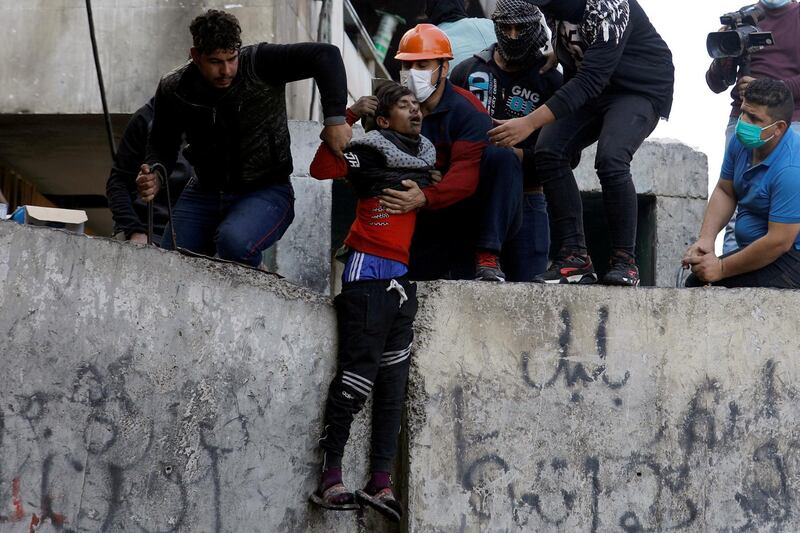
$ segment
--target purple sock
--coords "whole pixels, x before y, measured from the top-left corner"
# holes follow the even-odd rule
[[[370,479],[365,489],[368,494],[374,494],[383,489],[391,486],[390,474],[388,472],[374,471],[371,475]]]
[[[321,490],[324,491],[330,487],[337,484],[342,483],[342,468],[328,468],[322,472],[320,484]]]

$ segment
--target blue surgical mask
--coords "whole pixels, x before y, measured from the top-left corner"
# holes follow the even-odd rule
[[[765,130],[774,126],[781,121],[777,121],[772,124],[762,128],[756,125],[743,121],[740,115],[736,128],[736,136],[741,143],[748,149],[756,149],[761,147],[774,138],[774,134],[767,139],[761,139],[761,133]]]
[[[769,9],[776,9],[784,6],[790,3],[790,0],[759,0],[763,5]]]

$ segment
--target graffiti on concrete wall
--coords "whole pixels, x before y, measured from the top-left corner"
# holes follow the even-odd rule
[[[227,398],[210,400],[207,388],[203,383],[186,383],[164,410],[150,412],[132,398],[148,398],[154,388],[151,377],[138,372],[127,355],[115,361],[103,370],[92,364],[82,364],[72,376],[53,378],[59,385],[47,390],[5,400],[0,407],[0,524],[24,524],[32,533],[41,524],[49,524],[64,532],[134,529],[143,532],[180,531],[192,515],[207,513],[202,523],[213,525],[213,532],[225,531],[221,506],[221,476],[227,456],[249,445],[248,419],[239,412],[235,392],[230,390]],[[77,421],[77,429],[68,425]]]
[[[798,400],[795,388],[776,379],[777,362],[769,358],[763,362],[749,398],[733,400],[720,380],[706,376],[689,397],[672,428],[665,417],[652,420],[650,441],[639,449],[621,454],[612,447],[594,447],[588,456],[554,452],[559,446],[546,446],[546,451],[530,447],[530,459],[519,462],[524,447],[507,432],[515,429],[470,424],[470,410],[482,405],[480,390],[466,380],[452,389],[457,479],[469,496],[470,514],[462,516],[461,531],[505,531],[620,531],[631,533],[654,531],[694,531],[708,520],[712,508],[728,514],[721,518],[730,531],[749,531],[768,526],[771,531],[797,531],[800,508],[800,492],[794,488],[800,481],[800,441],[779,436],[794,433],[781,429],[784,400]],[[524,351],[519,357],[522,383],[535,394],[566,391],[570,403],[590,403],[582,396],[595,387],[600,388],[598,396],[621,410],[624,388],[631,385],[631,373],[609,377],[607,337],[608,309],[599,309],[594,341],[597,351],[593,364],[585,357],[574,357],[571,317],[568,311],[561,312],[563,328],[558,340],[558,353],[552,373],[537,381],[531,377],[531,354]],[[524,422],[526,415],[522,407],[517,415]],[[601,426],[601,421],[589,420],[593,428]],[[592,405],[577,406],[592,413]],[[529,415],[533,427],[538,417]],[[720,480],[728,481],[724,486],[715,485]],[[542,402],[541,409],[553,408]]]

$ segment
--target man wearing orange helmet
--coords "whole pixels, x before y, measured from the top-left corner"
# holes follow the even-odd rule
[[[401,40],[396,59],[402,62],[401,83],[412,90],[420,104],[423,117],[422,135],[431,140],[437,151],[436,169],[444,176],[440,182],[422,190],[413,182],[404,182],[405,191],[386,190],[379,200],[390,214],[399,214],[421,208],[411,249],[410,274],[413,279],[424,280],[444,278],[462,279],[471,277],[487,281],[506,281],[497,258],[504,242],[515,235],[521,225],[522,213],[522,172],[519,160],[511,150],[488,145],[487,132],[492,122],[482,104],[470,92],[451,84],[447,79],[449,62],[453,57],[450,41],[443,32],[431,24],[420,24],[406,33]]]

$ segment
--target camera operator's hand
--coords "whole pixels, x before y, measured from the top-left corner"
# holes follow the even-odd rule
[[[378,99],[374,96],[363,96],[356,101],[350,108],[350,111],[360,119],[366,116],[374,116],[378,105]]]
[[[744,98],[744,94],[747,88],[751,82],[755,81],[755,78],[748,76],[744,76],[737,81],[736,89],[740,97],[740,98]]]

